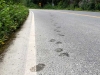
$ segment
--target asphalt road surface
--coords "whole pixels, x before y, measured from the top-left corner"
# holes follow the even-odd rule
[[[30,75],[100,75],[100,13],[98,12],[93,12],[77,11],[59,10],[37,10],[31,9],[32,14],[34,14],[34,24],[35,30],[33,31],[35,35],[35,51],[36,53],[35,58],[36,58],[34,62],[37,64],[35,65],[34,65],[28,70],[31,72],[36,74],[27,74]],[[23,72],[25,67],[23,67],[25,62],[26,56],[21,55],[21,53],[25,55],[27,54],[27,53],[24,48],[23,52],[19,52],[21,57],[24,60],[21,60],[22,62],[16,62],[20,64],[20,71],[19,73],[17,72],[19,67],[18,66],[17,70],[12,72],[4,71],[6,68],[5,69],[3,65],[0,69],[1,73],[0,75],[24,75],[24,73]],[[24,36],[29,40],[28,36],[28,32]],[[30,30],[31,27],[29,27],[28,31]],[[9,70],[11,71],[12,70],[8,68],[8,70]],[[8,67],[12,67],[11,65]],[[31,57],[34,58],[34,57],[35,56]],[[29,46],[24,46],[27,47]],[[20,61],[20,59],[18,60],[19,61]],[[13,59],[12,57],[11,59]]]

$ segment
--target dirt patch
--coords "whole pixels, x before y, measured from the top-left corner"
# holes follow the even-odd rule
[[[45,64],[39,64],[35,66],[30,69],[31,72],[37,72],[43,70],[45,66]]]
[[[0,57],[0,62],[3,62],[4,54],[1,54]]]
[[[6,49],[9,47],[13,39],[14,40],[16,38],[15,34],[17,33],[12,33],[8,40],[4,42],[6,43],[5,44],[1,46],[0,47],[0,54],[2,54],[5,50]]]

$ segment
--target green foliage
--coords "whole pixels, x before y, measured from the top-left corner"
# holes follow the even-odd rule
[[[69,6],[69,0],[63,0],[65,1],[61,0],[58,4],[58,8],[65,8]]]
[[[83,4],[82,2],[81,7],[83,10],[99,10],[99,3],[97,3],[96,5],[95,0],[91,0],[88,2],[87,0],[83,0]]]
[[[75,6],[74,8],[74,4],[70,4],[70,9],[73,10],[74,10]]]
[[[45,9],[55,9],[56,7],[51,5],[50,3],[49,3],[45,5],[44,8]]]
[[[4,9],[2,8],[6,6],[6,5],[4,0],[1,0],[0,3],[0,10]]]
[[[87,0],[83,0],[83,1],[80,7],[84,10],[87,10],[88,8],[88,4]]]
[[[95,1],[93,0],[90,1],[92,2],[88,3],[88,10],[95,10]]]
[[[0,13],[0,45],[4,44],[4,41],[8,39],[9,35],[19,27],[20,27],[20,26],[25,20],[28,14],[28,9],[24,6],[20,4],[15,5],[17,4],[10,5],[12,4],[5,4],[7,3],[3,0],[1,1],[0,2],[0,10],[1,8]]]
[[[32,8],[39,8],[39,6],[31,2],[31,3],[28,4],[27,7]]]
[[[97,10],[100,10],[100,3],[97,3],[95,6],[96,11]]]
[[[60,9],[62,8],[63,2],[62,0],[59,2],[57,7]]]
[[[82,11],[82,8],[77,8],[76,6],[75,10],[80,11]]]

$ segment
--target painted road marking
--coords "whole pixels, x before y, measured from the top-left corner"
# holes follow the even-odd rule
[[[73,13],[67,12],[60,12],[63,13],[71,14],[75,15],[84,16],[96,18],[100,18],[100,16],[95,16],[82,14]]]
[[[28,25],[31,25],[30,31],[29,42],[28,48],[27,51],[27,55],[25,67],[25,74],[23,75],[37,75],[37,73],[36,72],[32,72],[31,69],[33,67],[36,65],[36,54],[35,41],[35,26],[34,17],[34,13],[30,10],[29,16],[29,20],[31,20],[30,24]],[[28,37],[28,36],[27,35],[27,37]]]
[[[95,18],[100,18],[100,16],[95,16],[83,14],[79,14],[70,12],[65,12],[52,10],[41,10],[39,11],[44,11],[49,12],[50,11],[57,12],[61,13],[70,14],[81,16],[85,16]]]

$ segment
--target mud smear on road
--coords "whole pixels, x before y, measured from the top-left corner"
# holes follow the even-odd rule
[[[61,44],[63,43],[59,41],[57,42],[55,43],[57,44]]]
[[[58,29],[56,32],[60,32]]]
[[[62,32],[60,30],[54,29],[54,31],[58,32]]]
[[[66,35],[60,34],[57,35],[61,36],[65,36]]]
[[[35,66],[30,69],[31,72],[37,72],[43,70],[45,66],[45,64],[39,64]]]
[[[50,42],[55,42],[56,40],[55,39],[51,39]]]
[[[60,26],[56,28],[62,28]]]
[[[54,50],[57,52],[62,52],[64,50],[62,48],[58,48]]]
[[[58,56],[65,56],[69,57],[69,55],[66,51],[66,53],[62,53]]]

